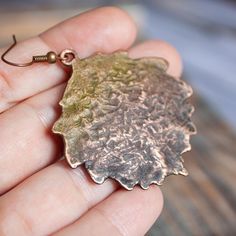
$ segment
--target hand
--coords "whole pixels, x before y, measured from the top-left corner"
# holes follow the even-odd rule
[[[52,125],[60,114],[59,102],[68,79],[68,73],[58,64],[49,65],[41,63],[25,68],[19,68],[8,65],[1,61],[0,66],[0,171],[0,235],[47,235],[51,234],[60,235],[144,235],[154,222],[161,212],[163,201],[160,189],[156,186],[152,186],[145,191],[136,186],[133,191],[122,190],[114,180],[107,180],[103,185],[94,184],[82,167],[71,169],[63,160],[58,160],[62,155],[62,146],[61,138],[51,132]],[[8,58],[17,62],[23,62],[32,55],[46,53],[51,50],[58,52],[66,48],[72,48],[76,50],[80,57],[86,57],[98,51],[109,53],[120,49],[127,50],[134,41],[136,34],[136,28],[133,22],[127,14],[121,10],[113,7],[106,7],[90,11],[65,21],[36,37],[22,42],[8,54]],[[147,41],[128,50],[131,57],[152,56],[165,57],[170,63],[169,73],[175,76],[180,76],[181,70],[181,62],[177,52],[173,47],[162,41]],[[1,55],[5,49],[0,49]]]

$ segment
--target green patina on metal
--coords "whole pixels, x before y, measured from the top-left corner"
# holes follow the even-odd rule
[[[73,73],[60,104],[62,108],[62,114],[59,120],[54,124],[53,131],[62,135],[66,145],[65,155],[70,165],[74,168],[84,163],[94,181],[101,184],[108,177],[116,179],[127,189],[131,189],[138,183],[145,189],[152,183],[161,184],[166,176],[170,174],[188,174],[183,165],[181,154],[190,149],[189,136],[195,132],[195,128],[190,119],[193,108],[186,99],[192,94],[192,90],[186,83],[167,74],[168,63],[163,58],[148,58],[132,59],[128,57],[126,52],[118,52],[110,55],[98,54],[85,59],[74,59],[73,64]]]

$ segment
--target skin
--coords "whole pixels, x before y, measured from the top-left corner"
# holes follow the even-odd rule
[[[0,160],[0,235],[81,235],[144,235],[159,216],[163,206],[163,198],[159,187],[153,185],[145,191],[136,186],[133,191],[122,190],[114,180],[108,180],[102,185],[94,184],[82,167],[71,169],[63,160],[59,160],[62,155],[63,146],[61,138],[51,132],[52,125],[61,113],[58,104],[68,79],[68,72],[58,64],[36,64],[30,67],[20,68],[9,66],[0,61],[0,147],[1,151]],[[136,36],[136,27],[131,18],[123,10],[113,7],[103,7],[82,14],[65,21],[38,36],[19,43],[17,47],[9,53],[8,58],[12,58],[17,62],[25,61],[33,55],[41,54],[51,50],[58,52],[66,48],[72,48],[77,51],[80,57],[86,57],[98,51],[109,53],[118,50],[128,50],[131,57],[155,56],[163,57],[169,61],[170,65],[168,72],[176,77],[180,76],[182,69],[181,60],[176,50],[168,43],[158,40],[145,42],[136,46],[132,46]],[[0,52],[1,55],[7,48],[2,48]]]

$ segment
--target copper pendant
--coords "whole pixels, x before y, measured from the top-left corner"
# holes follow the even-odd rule
[[[166,74],[167,65],[166,60],[159,58],[130,59],[125,52],[118,52],[110,55],[98,54],[82,60],[77,58],[72,61],[73,73],[60,104],[62,108],[62,114],[59,120],[54,124],[53,131],[62,135],[65,142],[65,156],[72,169],[84,164],[95,183],[102,184],[106,178],[112,178],[116,180],[126,189],[131,190],[137,183],[145,190],[153,183],[160,185],[166,176],[173,174],[188,175],[183,165],[182,153],[191,149],[189,142],[190,135],[195,133],[195,128],[190,119],[193,112],[193,106],[189,104],[187,99],[192,93],[192,89],[183,81]]]

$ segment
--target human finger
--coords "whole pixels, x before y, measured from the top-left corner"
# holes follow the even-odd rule
[[[118,190],[89,211],[81,218],[77,220],[77,221],[54,234],[54,236],[63,236],[86,235],[94,236],[97,235],[112,235],[116,236],[126,235],[133,236],[144,235],[152,225],[160,214],[163,204],[163,198],[159,187],[155,186],[151,186],[148,190],[143,190],[136,186],[133,191]]]
[[[113,180],[108,180],[102,185],[95,184],[83,169],[83,167],[79,167],[75,169],[71,169],[64,161],[60,161],[38,172],[7,193],[0,197],[0,235],[48,235],[73,222],[77,219],[92,207],[104,199],[117,189],[118,185]]]
[[[176,49],[170,44],[164,41],[160,40],[149,40],[151,41],[146,41],[135,46],[130,50],[129,55],[136,58],[139,57],[150,57],[155,56],[163,58],[167,60],[169,64],[169,69],[168,67],[167,73],[177,78],[181,76],[183,68],[182,61],[180,55]]]
[[[40,55],[52,50],[58,52],[66,48],[72,48],[76,51],[80,57],[86,57],[98,51],[109,53],[116,50],[128,48],[134,41],[136,34],[136,26],[126,12],[118,8],[112,7],[103,7],[93,10],[91,10],[80,15],[69,19],[61,23],[38,36],[19,43],[9,54],[8,57],[17,62],[22,62],[34,55]],[[20,68],[8,65],[0,60],[0,113],[11,107],[21,101],[27,98],[50,88],[66,80],[67,76],[61,65],[57,64],[49,65],[44,63],[40,63],[24,68]],[[6,48],[0,50],[2,55]]]

